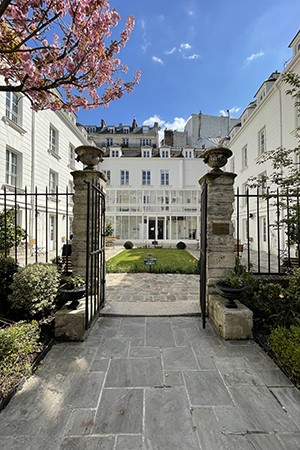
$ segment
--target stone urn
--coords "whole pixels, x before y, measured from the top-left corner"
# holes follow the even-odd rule
[[[85,145],[83,145],[76,148],[75,147],[75,152],[77,156],[76,160],[81,162],[86,166],[83,170],[95,170],[95,166],[100,162],[103,161],[103,154],[104,154],[103,150],[97,147],[93,146]]]
[[[232,151],[229,149],[225,147],[214,147],[216,148],[212,148],[205,151],[202,157],[204,158],[204,163],[208,164],[208,166],[212,168],[211,172],[218,173],[222,172],[221,167],[225,166],[227,163],[228,157],[229,159],[232,155]]]

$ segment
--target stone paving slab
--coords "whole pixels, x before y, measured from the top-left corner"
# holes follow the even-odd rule
[[[37,371],[23,386],[0,414],[0,448],[6,450],[80,450],[84,449],[129,450],[292,450],[300,448],[300,393],[279,370],[270,358],[253,342],[222,341],[208,322],[206,330],[202,330],[200,317],[100,317],[86,341],[78,343],[62,343],[54,345]]]

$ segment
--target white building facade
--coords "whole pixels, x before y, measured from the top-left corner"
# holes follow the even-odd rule
[[[299,138],[297,138],[297,130],[300,124],[299,111],[292,96],[285,93],[290,87],[283,80],[281,74],[276,71],[272,73],[268,79],[263,82],[255,95],[255,100],[250,103],[241,116],[239,123],[231,129],[229,148],[233,151],[233,156],[227,165],[227,169],[238,174],[235,184],[241,194],[246,194],[251,177],[262,177],[268,179],[259,192],[274,188],[268,181],[273,169],[270,161],[261,162],[266,151],[276,152],[281,147],[292,149],[299,147]],[[274,201],[267,205],[266,201],[260,200],[258,204],[256,199],[250,200],[248,206],[245,199],[241,198],[239,208],[239,230],[235,229],[241,242],[246,242],[249,236],[251,243],[251,247],[255,250],[260,249],[276,255],[281,240],[281,248],[286,239],[283,230],[280,239],[274,226],[277,218],[275,214]],[[300,74],[300,31],[290,43],[293,55],[285,70]],[[254,194],[256,190],[251,189],[247,192]],[[295,165],[300,162],[295,160]],[[270,238],[267,237],[270,230]],[[270,209],[269,214],[266,208]]]
[[[54,112],[49,110],[37,112],[32,110],[28,99],[17,93],[0,93],[0,210],[4,210],[4,201],[6,201],[6,209],[13,208],[17,209],[18,223],[24,228],[26,224],[29,242],[36,244],[38,238],[40,247],[56,251],[57,242],[62,243],[67,239],[66,230],[71,233],[72,227],[72,196],[55,195],[59,193],[73,192],[73,182],[71,171],[82,168],[82,164],[75,160],[76,155],[74,151],[77,146],[89,143],[87,133],[84,127],[76,125],[76,115],[72,113]],[[46,188],[49,195],[27,195],[31,193],[46,194]],[[66,214],[66,207],[67,201],[69,206]],[[4,190],[7,194],[4,200]],[[15,193],[19,194],[15,200]],[[69,223],[66,227],[67,218]]]

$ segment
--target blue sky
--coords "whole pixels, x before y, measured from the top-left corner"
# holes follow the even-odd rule
[[[128,76],[132,76],[136,68],[142,71],[140,83],[131,94],[126,94],[121,100],[117,100],[108,107],[90,111],[84,110],[77,113],[79,123],[99,125],[102,117],[109,124],[130,124],[134,116],[139,125],[157,120],[161,126],[180,130],[190,115],[196,113],[220,115],[229,108],[232,117],[238,117],[249,103],[264,80],[275,70],[282,71],[292,54],[288,46],[300,28],[300,0],[253,0],[249,2],[238,0],[146,0],[111,0],[110,4],[118,10],[122,16],[121,27],[124,23],[127,15],[134,15],[136,22],[135,28],[127,45],[120,53],[121,62],[129,66]]]

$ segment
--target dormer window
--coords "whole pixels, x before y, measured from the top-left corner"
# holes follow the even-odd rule
[[[193,150],[191,149],[187,150],[185,150],[184,153],[184,157],[187,158],[192,158],[194,157]]]
[[[169,149],[162,149],[160,153],[161,158],[168,158],[170,157],[170,153]]]
[[[142,153],[144,159],[145,158],[150,158],[151,156],[151,149],[144,149]]]
[[[148,133],[149,131],[149,126],[142,126],[142,131],[143,135],[144,133]]]
[[[120,157],[120,152],[119,150],[115,150],[111,149],[110,154],[111,157],[116,157],[116,158]]]
[[[113,134],[114,132],[114,127],[108,127],[108,133]]]
[[[129,128],[127,127],[125,128],[123,128],[123,133],[125,134],[129,134]]]

